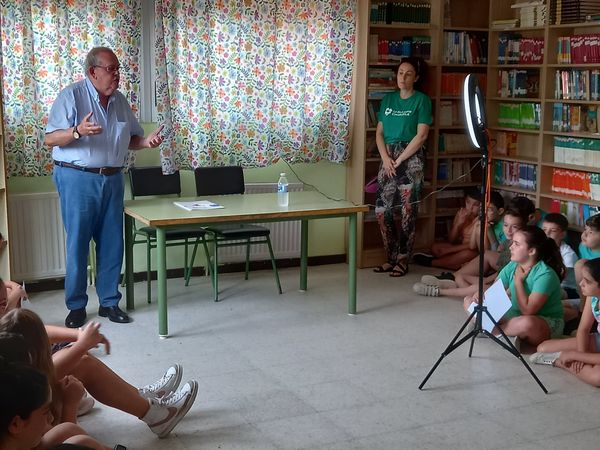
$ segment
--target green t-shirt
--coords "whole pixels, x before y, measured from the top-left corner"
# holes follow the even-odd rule
[[[579,256],[583,259],[595,259],[600,257],[600,252],[591,249],[591,248],[587,247],[582,243],[580,243],[579,248]]]
[[[380,110],[378,115],[378,119],[383,125],[384,140],[386,144],[392,144],[404,141],[411,141],[417,133],[417,128],[418,124],[432,125],[432,109],[431,100],[426,94],[415,90],[412,96],[406,99],[401,99],[399,91],[395,91],[386,95],[382,100]]]
[[[549,295],[545,303],[536,315],[551,318],[563,319],[564,315],[562,306],[560,280],[555,271],[544,262],[540,260],[531,270],[525,279],[525,291],[529,296],[532,292],[536,292]],[[513,317],[522,315],[518,303],[516,291],[514,284],[514,274],[517,267],[518,263],[511,261],[502,270],[499,275],[505,288],[509,288],[512,306],[507,313],[507,317]]]

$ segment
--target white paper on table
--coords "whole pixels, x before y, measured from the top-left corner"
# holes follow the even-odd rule
[[[488,311],[497,323],[510,308],[512,305],[511,301],[506,292],[501,280],[497,279],[484,293],[483,305],[486,306]],[[482,328],[491,333],[494,327],[495,326],[486,313],[482,314]],[[472,303],[467,310],[472,313],[477,303]]]

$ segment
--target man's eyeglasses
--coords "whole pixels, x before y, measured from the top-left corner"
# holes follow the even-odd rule
[[[117,72],[119,72],[121,67],[119,65],[115,66],[114,65],[106,66],[96,65],[93,67],[105,69],[104,70],[108,73],[111,74]]]

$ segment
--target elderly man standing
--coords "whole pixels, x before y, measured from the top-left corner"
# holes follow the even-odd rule
[[[54,170],[53,177],[60,197],[62,217],[67,236],[67,271],[65,281],[65,298],[67,307],[70,311],[65,320],[66,327],[77,328],[86,322],[87,288],[87,262],[90,239],[94,239],[96,245],[97,265],[96,289],[100,304],[98,314],[118,323],[127,323],[132,320],[118,305],[121,295],[118,289],[123,256],[123,211],[124,181],[122,172],[128,149],[156,148],[162,141],[160,134],[162,126],[146,137],[123,94],[118,91],[120,76],[118,59],[111,49],[104,47],[96,47],[89,51],[85,61],[86,79],[70,85],[60,92],[51,109],[46,130],[45,144],[53,147]]]

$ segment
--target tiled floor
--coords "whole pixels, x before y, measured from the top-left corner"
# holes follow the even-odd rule
[[[112,342],[113,354],[100,357],[132,384],[141,385],[155,380],[171,362],[181,362],[185,368],[184,378],[196,378],[200,386],[195,406],[167,439],[159,441],[140,420],[100,404],[80,421],[90,434],[111,445],[122,443],[130,449],[454,449],[596,449],[600,415],[596,413],[600,399],[597,389],[586,385],[559,369],[543,366],[532,367],[551,393],[545,395],[518,360],[488,339],[477,339],[472,359],[465,344],[442,361],[422,392],[418,386],[465,319],[459,300],[420,297],[412,293],[411,286],[426,270],[413,266],[405,279],[396,279],[364,269],[358,273],[358,316],[347,316],[347,270],[345,264],[309,268],[309,292],[298,292],[298,268],[281,270],[284,295],[278,296],[270,271],[254,272],[246,283],[240,273],[221,276],[222,302],[213,303],[208,278],[195,278],[186,289],[181,279],[169,280],[169,339],[158,340],[156,304],[145,304],[145,283],[136,284],[137,301],[133,324],[119,325],[101,319],[103,330]],[[36,309],[48,323],[62,324],[65,314],[62,290],[31,295]],[[88,314],[94,318],[97,305],[92,288]]]

